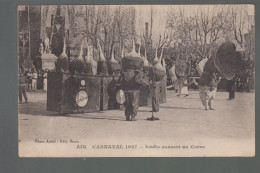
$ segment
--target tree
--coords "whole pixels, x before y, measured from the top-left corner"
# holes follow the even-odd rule
[[[86,6],[86,15],[85,19],[86,23],[86,29],[84,32],[86,37],[92,41],[94,47],[97,48],[98,42],[103,48],[104,54],[106,58],[110,58],[113,46],[118,46],[120,50],[124,47],[129,45],[124,43],[129,42],[134,37],[135,33],[134,27],[135,19],[133,8],[127,8],[120,6],[112,7],[114,6]]]
[[[250,6],[246,5],[241,6],[237,7],[231,7],[231,31],[232,37],[240,47],[243,51],[244,49],[247,57],[248,56],[249,57],[253,52],[254,54],[254,43],[253,45],[254,39],[254,21],[253,14],[250,15],[252,9],[248,8]]]
[[[192,9],[187,7],[175,9],[173,8],[169,11],[168,16],[168,20],[172,21],[171,26],[167,27],[171,30],[171,35],[177,42],[181,42],[183,46],[187,48],[191,47],[195,52],[199,56],[203,58],[210,56],[211,50],[216,46],[217,42],[223,39],[229,28],[228,27],[230,22],[228,17],[230,13],[229,9],[222,6],[218,6],[217,8],[213,9],[208,6],[204,7],[200,7],[196,8],[197,7],[192,7]]]

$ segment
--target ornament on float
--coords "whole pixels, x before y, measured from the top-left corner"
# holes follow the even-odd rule
[[[144,64],[144,72],[147,74],[149,74],[151,69],[152,69],[152,66],[150,62],[148,61],[147,56],[146,50],[145,48],[144,58],[143,56]]]
[[[68,57],[66,53],[66,42],[64,37],[64,39],[63,52],[61,54],[58,58],[56,64],[56,71],[59,72],[68,72],[69,68],[69,61]]]
[[[97,66],[97,71],[98,75],[107,75],[108,73],[107,61],[106,60],[102,51],[100,44],[98,43],[100,55],[99,60]]]
[[[242,56],[241,52],[236,51],[236,47],[234,43],[232,42],[225,42],[221,44],[220,45],[214,57],[214,65],[215,67],[222,76],[224,76],[225,79],[230,80],[234,78],[238,70],[239,71],[242,67]],[[204,70],[207,69],[205,65]]]
[[[133,39],[133,44],[132,51],[130,53],[126,53],[124,57],[122,58],[121,63],[122,61],[122,66],[123,70],[131,69],[134,70],[143,70],[143,62],[144,64],[143,60],[140,55],[136,52],[135,47],[135,43]]]
[[[79,56],[71,61],[70,64],[70,72],[73,73],[85,73],[86,69],[86,64],[83,58],[83,43],[82,41],[81,46]]]
[[[109,75],[114,75],[112,74],[117,73],[121,71],[121,67],[119,63],[115,60],[114,47],[114,45],[111,52],[111,58],[108,63],[108,71]]]
[[[161,62],[162,60],[163,53],[163,49],[162,49],[160,58],[158,60],[157,53],[157,49],[156,47],[154,62],[153,60],[154,64],[152,68],[153,68],[153,77],[155,82],[161,81],[164,77],[166,73],[166,71],[164,67],[163,67]]]
[[[88,45],[86,41],[85,40],[86,45],[84,46],[86,47],[88,52],[86,56],[85,57],[85,61],[86,65],[85,72],[87,75],[92,75],[93,74],[92,69],[92,61],[91,63],[92,60],[90,56],[88,55],[90,54],[89,51],[91,50],[88,49]]]

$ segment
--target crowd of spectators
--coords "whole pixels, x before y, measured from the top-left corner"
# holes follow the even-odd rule
[[[41,70],[37,71],[34,69],[30,70],[32,71],[26,71],[25,70],[24,75],[26,78],[26,90],[28,91],[45,90],[46,92],[47,88],[47,76],[48,70]]]
[[[236,85],[237,91],[242,92],[249,92],[252,87],[254,87],[254,80],[255,68],[255,64],[254,60],[249,59],[245,61],[243,61],[243,62],[241,71],[237,74],[236,79]]]

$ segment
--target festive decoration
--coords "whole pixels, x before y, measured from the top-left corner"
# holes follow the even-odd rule
[[[69,69],[69,61],[68,57],[66,53],[66,46],[65,37],[64,40],[63,51],[57,60],[56,67],[57,72],[67,72]]]
[[[236,47],[234,43],[230,42],[223,42],[219,47],[216,53],[216,55],[214,59],[214,64],[216,68],[221,74],[223,76],[228,80],[234,79],[233,78],[238,70],[242,67],[242,64],[241,53],[236,51]]]
[[[143,57],[144,65],[144,72],[148,74],[149,74],[149,73],[152,68],[152,67],[151,63],[147,60],[147,56],[146,49],[145,50],[145,56]]]
[[[160,58],[158,60],[157,53],[157,47],[156,50],[155,57],[153,62],[157,62],[158,63],[154,64],[152,68],[153,68],[153,74],[154,82],[158,82],[162,80],[164,77],[166,73],[165,68],[164,69],[161,63],[163,52],[163,50],[162,50]]]
[[[97,66],[97,72],[99,75],[104,74],[102,75],[107,75],[108,73],[108,69],[106,60],[103,53],[100,45],[99,44],[100,55],[99,60]]]
[[[166,73],[166,63],[164,57],[162,60],[162,65]]]
[[[93,50],[91,46],[88,47],[87,42],[84,43],[86,43],[85,47],[89,48],[87,49],[88,53],[87,51],[87,56],[85,58],[86,68],[85,69],[85,73],[89,75],[93,74],[92,69],[92,60],[93,62],[92,55],[93,57],[92,52]]]
[[[108,63],[108,72],[110,75],[114,75],[112,74],[117,73],[121,71],[121,67],[119,63],[116,61],[114,55],[115,57],[114,52],[114,46],[113,46],[111,54],[111,58],[109,62]]]
[[[202,74],[205,66],[205,65],[208,60],[208,58],[205,58],[201,60],[196,67],[196,69],[201,77]]]
[[[153,65],[158,63],[159,61],[158,57],[157,56],[157,49],[156,47],[155,54],[155,59],[154,57],[152,64],[153,62]]]
[[[143,64],[144,64],[143,60],[140,55],[136,52],[135,47],[135,43],[133,39],[133,48],[131,52],[130,53],[126,53],[124,57],[123,57],[121,61],[122,61],[122,68],[125,70],[129,69],[138,70],[143,70]]]
[[[71,73],[82,73],[86,71],[86,63],[84,62],[83,55],[83,42],[81,45],[80,53],[78,57],[74,59],[70,62],[70,66],[69,69]]]

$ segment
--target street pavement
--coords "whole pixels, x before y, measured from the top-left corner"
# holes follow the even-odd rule
[[[228,96],[228,92],[217,92],[216,96],[215,105],[216,110],[204,110],[199,98],[198,91],[191,91],[189,97],[180,96],[179,98],[174,91],[170,90],[167,93],[167,102],[160,105],[160,111],[153,114],[161,120],[157,121],[148,121],[147,118],[151,117],[151,106],[140,107],[137,115],[138,121],[126,121],[123,107],[119,110],[112,110],[94,113],[90,113],[70,114],[66,116],[62,116],[55,112],[50,112],[46,111],[46,92],[28,92],[29,103],[19,104],[18,124],[19,126],[19,141],[21,144],[38,139],[86,139],[90,141],[119,141],[123,140],[151,144],[165,143],[166,144],[193,144],[207,146],[213,151],[215,147],[219,148],[209,156],[225,155],[225,153],[232,156],[239,155],[253,155],[254,151],[255,131],[255,93],[236,93],[236,98],[233,100],[227,100]],[[208,156],[204,153],[202,156]],[[218,151],[223,148],[222,152]],[[189,157],[189,154],[184,155]]]

